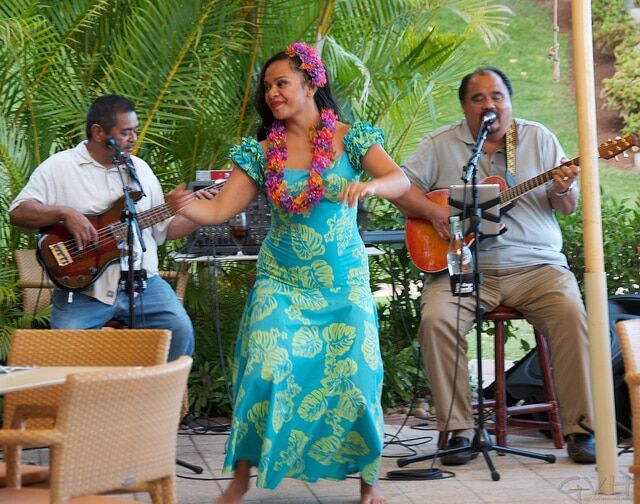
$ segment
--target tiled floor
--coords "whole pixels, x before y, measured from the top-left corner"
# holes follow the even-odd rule
[[[597,484],[596,465],[576,465],[569,460],[564,449],[554,449],[551,441],[541,434],[524,435],[509,435],[509,446],[557,456],[554,464],[522,456],[508,455],[500,456],[493,450],[489,456],[501,478],[495,482],[482,455],[462,467],[448,468],[439,464],[433,466],[444,471],[445,478],[433,480],[389,480],[385,478],[389,471],[398,470],[397,459],[408,454],[408,449],[398,444],[387,444],[382,470],[381,487],[390,504],[423,504],[514,503],[521,504],[601,502],[632,503],[632,481],[627,470],[633,455],[626,452],[618,457],[619,468],[615,495],[596,494],[594,488]],[[227,435],[185,434],[178,438],[179,455],[181,459],[200,465],[204,468],[203,474],[197,475],[178,467],[178,501],[182,504],[211,504],[228,482],[220,479]],[[359,481],[355,478],[340,482],[326,481],[314,484],[308,484],[294,480],[287,480],[274,492],[252,488],[244,500],[249,503],[293,503],[297,504],[358,503]],[[396,436],[421,454],[432,453],[435,449],[435,440],[429,440],[435,432],[405,426],[398,432],[401,425],[389,422],[386,426],[387,442]],[[431,467],[431,461],[420,461],[401,469],[415,471]],[[420,439],[427,442],[418,446]]]
[[[386,439],[380,485],[389,504],[428,504],[513,503],[518,504],[615,502],[632,503],[632,479],[627,470],[632,461],[632,453],[626,452],[617,457],[618,465],[615,493],[611,495],[597,494],[596,465],[578,465],[571,462],[564,449],[554,449],[551,440],[539,433],[511,433],[508,438],[509,447],[556,455],[556,463],[551,463],[523,456],[499,455],[494,451],[488,453],[499,475],[499,481],[493,481],[487,463],[482,455],[463,466],[448,467],[425,460],[399,468],[397,464],[398,459],[415,453],[419,455],[430,454],[435,451],[437,433],[429,422],[397,414],[386,418],[385,429]],[[189,427],[179,430],[177,442],[179,460],[203,468],[202,474],[196,474],[187,468],[176,465],[178,504],[212,504],[228,483],[229,476],[221,474],[228,434],[221,422],[228,422],[223,419],[217,422],[213,420],[191,422]],[[311,484],[287,478],[276,491],[256,489],[254,483],[245,498],[245,503],[311,504],[358,503],[359,481],[356,476],[345,481],[323,481]],[[387,475],[391,471],[423,471],[432,467],[441,470],[442,477],[435,479],[416,479],[390,480]],[[47,453],[43,450],[24,451],[23,458],[37,463],[47,463]],[[483,361],[485,384],[493,381],[493,361]],[[141,502],[151,501],[146,494],[118,496]]]
[[[551,441],[541,434],[509,435],[509,447],[556,455],[557,461],[553,464],[527,457],[510,455],[499,456],[494,450],[489,455],[500,477],[499,481],[494,481],[482,455],[464,466],[448,468],[437,463],[434,467],[443,470],[444,478],[429,480],[389,480],[386,476],[389,471],[398,470],[397,458],[409,455],[409,445],[420,454],[434,453],[435,448],[434,431],[408,426],[402,427],[398,415],[389,418],[385,429],[388,444],[385,449],[380,486],[390,504],[441,504],[500,503],[533,504],[554,503],[632,502],[632,481],[627,470],[632,460],[632,453],[624,453],[617,458],[619,465],[615,495],[595,494],[597,482],[595,465],[576,465],[569,460],[564,449],[554,449]],[[203,467],[203,474],[197,474],[177,465],[177,480],[178,502],[182,504],[212,504],[228,482],[221,472],[228,435],[222,431],[186,429],[178,434],[178,456],[180,460]],[[244,500],[248,503],[310,504],[345,503],[358,504],[359,480],[355,478],[344,481],[325,481],[309,484],[295,480],[287,480],[275,491],[256,489],[254,484]],[[431,467],[431,461],[420,461],[400,469],[418,471]],[[36,461],[46,457],[31,450],[24,455]],[[133,500],[149,502],[148,496],[140,494],[128,496]],[[412,418],[413,423],[425,426],[423,422]],[[407,444],[391,443],[395,438]]]

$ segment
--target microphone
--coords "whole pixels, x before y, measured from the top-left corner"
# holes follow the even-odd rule
[[[124,153],[123,152],[118,145],[116,140],[115,139],[115,138],[110,136],[106,139],[105,143],[107,147],[111,148],[116,154],[122,157],[124,157]]]
[[[487,110],[482,114],[481,119],[481,125],[486,126],[490,125],[497,120],[498,116],[497,116],[496,112],[495,112],[491,110]]]

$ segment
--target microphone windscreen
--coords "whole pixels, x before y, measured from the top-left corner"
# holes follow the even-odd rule
[[[481,120],[483,124],[491,124],[497,119],[497,115],[495,111],[487,110],[489,111],[485,111],[482,115]]]

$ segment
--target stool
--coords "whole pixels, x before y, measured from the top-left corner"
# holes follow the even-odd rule
[[[495,398],[486,400],[485,404],[489,406],[493,405],[495,413],[495,423],[494,427],[497,445],[506,447],[507,424],[519,426],[549,429],[555,448],[563,448],[563,438],[557,396],[553,380],[552,369],[546,338],[534,327],[534,332],[537,349],[537,353],[543,384],[545,398],[544,402],[514,406],[506,406],[506,383],[504,342],[504,322],[510,320],[527,320],[520,312],[512,308],[501,305],[492,311],[485,313],[483,317],[484,321],[493,321],[495,326],[494,356],[495,364]],[[514,419],[509,417],[533,413],[546,413],[549,420]]]
[[[494,385],[495,395],[494,399],[485,399],[482,405],[494,408],[495,420],[492,430],[496,437],[496,445],[507,447],[507,423],[515,426],[532,427],[549,430],[556,448],[563,448],[563,440],[558,401],[553,379],[551,363],[546,338],[534,328],[538,359],[544,388],[545,402],[528,404],[517,406],[506,406],[506,378],[504,345],[505,341],[504,332],[504,322],[510,320],[527,320],[520,312],[504,305],[500,305],[493,310],[484,314],[483,320],[494,322],[495,330],[494,349],[495,380]],[[547,413],[548,420],[516,419],[511,417],[533,413]],[[441,431],[437,442],[439,449],[445,449],[447,445],[448,433]]]

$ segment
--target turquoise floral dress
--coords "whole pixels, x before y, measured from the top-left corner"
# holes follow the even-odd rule
[[[357,227],[356,210],[336,199],[348,183],[359,179],[362,172],[361,158],[374,143],[383,144],[382,132],[364,123],[355,123],[344,138],[345,151],[324,174],[325,197],[306,215],[293,214],[271,204],[272,220],[271,229],[262,244],[257,264],[256,282],[249,295],[241,322],[234,363],[234,407],[231,434],[224,466],[224,473],[231,472],[238,460],[248,460],[258,468],[257,487],[275,488],[285,476],[312,482],[321,478],[344,479],[350,474],[360,472],[364,481],[373,485],[377,479],[381,458],[383,435],[383,417],[380,401],[383,377],[383,368],[379,349],[377,315],[370,287],[367,255]],[[263,191],[265,156],[258,142],[251,137],[231,149],[231,159],[254,179]],[[285,169],[285,180],[294,196],[306,188],[308,170]]]

